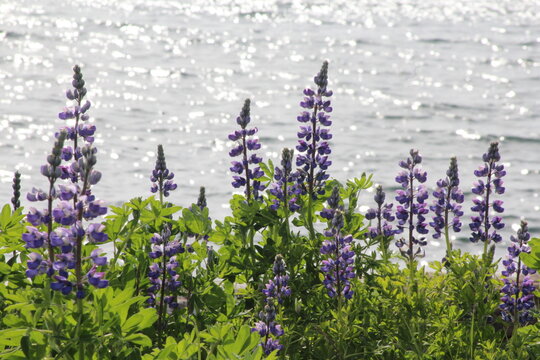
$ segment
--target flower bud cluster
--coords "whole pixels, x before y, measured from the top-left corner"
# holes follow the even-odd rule
[[[157,158],[155,168],[152,172],[150,179],[152,183],[151,192],[154,193],[159,192],[160,196],[161,200],[163,196],[168,197],[171,191],[175,190],[178,186],[173,181],[174,173],[169,171],[167,167],[164,153],[163,146],[160,144],[158,148]]]

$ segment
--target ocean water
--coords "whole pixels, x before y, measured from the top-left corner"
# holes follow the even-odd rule
[[[540,237],[540,3],[536,0],[470,0],[268,1],[74,0],[66,3],[53,0],[0,0],[0,203],[10,201],[12,172],[17,169],[23,173],[23,190],[46,185],[38,170],[51,148],[53,132],[64,123],[56,117],[65,105],[64,91],[69,87],[73,64],[81,64],[92,104],[90,112],[97,130],[98,168],[104,174],[95,194],[113,205],[134,197],[149,195],[149,174],[154,165],[157,144],[164,144],[168,165],[175,173],[179,187],[169,199],[185,206],[196,200],[199,186],[206,186],[212,218],[221,218],[229,212],[227,202],[231,194],[227,134],[236,128],[235,120],[245,98],[252,98],[252,123],[259,128],[263,157],[275,160],[283,147],[295,147],[302,89],[310,84],[325,58],[330,62],[329,87],[334,90],[333,105],[332,176],[343,181],[367,171],[391,193],[396,189],[395,177],[398,161],[406,157],[410,148],[418,148],[422,154],[430,188],[444,173],[451,155],[458,156],[463,188],[469,201],[474,172],[491,141],[498,140],[507,170],[505,200],[505,242],[523,217],[529,221],[532,234]],[[481,246],[468,243],[468,216],[457,245],[472,252],[481,252]],[[432,240],[426,250],[428,260],[442,257],[444,245]],[[361,211],[372,205],[372,193],[363,194]],[[499,245],[500,256],[506,246]]]

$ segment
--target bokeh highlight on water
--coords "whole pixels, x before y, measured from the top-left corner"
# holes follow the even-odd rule
[[[277,161],[283,147],[294,147],[302,88],[310,83],[325,58],[330,61],[330,86],[334,91],[332,175],[341,181],[368,172],[390,192],[396,189],[397,162],[413,147],[421,149],[431,189],[446,170],[451,154],[458,157],[462,186],[469,200],[474,171],[491,141],[499,139],[503,162],[508,169],[504,239],[517,227],[522,216],[528,219],[532,236],[540,236],[540,2],[533,0],[514,1],[416,0],[405,3],[397,0],[357,1],[255,1],[75,0],[71,2],[19,0],[3,0],[0,4],[0,202],[9,203],[13,170],[22,172],[23,192],[45,183],[38,170],[51,145],[53,132],[63,124],[56,116],[64,105],[64,92],[69,86],[72,64],[82,65],[98,130],[98,164],[104,175],[98,196],[114,206],[137,195],[149,196],[149,176],[155,161],[157,143],[163,143],[169,166],[177,175],[179,188],[169,199],[184,206],[196,201],[199,186],[205,185],[212,218],[221,218],[228,213],[227,201],[233,190],[230,183],[227,134],[235,128],[235,118],[245,98],[252,98],[252,123],[258,127],[265,157]],[[433,240],[426,248],[427,260],[441,258],[445,244]],[[476,253],[482,249],[467,241],[470,232],[465,224],[458,246]],[[362,195],[363,211],[372,205],[372,194]]]

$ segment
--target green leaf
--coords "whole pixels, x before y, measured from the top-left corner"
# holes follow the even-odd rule
[[[149,337],[145,335],[140,333],[135,333],[137,334],[131,334],[123,339],[134,344],[140,345],[144,347],[150,347],[152,346],[152,342],[150,338]]]
[[[149,327],[154,324],[158,317],[155,309],[151,308],[147,308],[140,311],[129,318],[122,326],[122,331],[125,333],[130,333],[130,332],[142,330]]]

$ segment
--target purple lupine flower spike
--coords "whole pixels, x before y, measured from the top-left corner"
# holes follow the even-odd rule
[[[269,192],[275,196],[273,203],[270,208],[277,211],[281,206],[292,212],[299,210],[300,206],[297,201],[302,191],[297,182],[298,173],[292,171],[292,162],[294,151],[291,149],[284,148],[282,152],[281,168],[276,166],[274,176],[275,182]]]
[[[151,261],[149,268],[148,275],[150,282],[150,287],[146,290],[149,297],[147,302],[150,307],[156,307],[158,312],[157,330],[162,334],[166,326],[165,315],[177,309],[179,305],[177,301],[178,290],[182,283],[179,279],[180,275],[176,272],[179,266],[176,255],[186,252],[179,240],[172,239],[170,224],[165,223],[160,234],[156,233],[150,240],[152,244],[151,251],[149,254]]]
[[[329,207],[323,210],[320,215],[329,220],[330,226],[325,232],[325,236],[329,238],[323,242],[320,250],[321,254],[328,255],[327,259],[323,260],[321,269],[325,276],[323,283],[327,290],[328,294],[331,298],[343,296],[346,300],[351,299],[354,292],[351,288],[350,280],[356,276],[354,272],[354,258],[355,254],[352,250],[352,241],[353,239],[351,235],[343,236],[341,232],[344,225],[343,207],[340,203],[339,189],[336,185],[327,201]]]
[[[500,160],[500,156],[497,141],[490,144],[488,152],[483,155],[484,164],[477,169],[474,173],[479,179],[474,185],[472,192],[478,196],[473,200],[474,206],[470,209],[477,214],[471,217],[472,223],[469,225],[472,232],[470,239],[473,242],[484,241],[484,254],[487,253],[488,246],[491,241],[497,243],[503,240],[501,236],[496,230],[502,229],[504,226],[499,215],[495,215],[490,218],[490,207],[496,214],[501,214],[504,210],[502,206],[503,202],[499,200],[493,200],[494,194],[503,194],[505,191],[502,178],[507,174],[504,169],[504,165],[498,163]]]
[[[246,99],[240,114],[236,120],[241,129],[235,131],[228,136],[229,140],[236,142],[236,145],[230,150],[229,155],[232,157],[242,156],[242,161],[232,161],[230,171],[238,175],[233,175],[233,180],[232,185],[236,188],[245,187],[246,200],[250,201],[252,197],[257,201],[261,198],[260,192],[266,187],[259,180],[264,174],[257,165],[263,160],[254,153],[247,155],[251,151],[255,151],[261,149],[261,144],[257,138],[247,138],[257,134],[258,128],[245,129],[250,122],[250,99]],[[250,169],[250,165],[255,166]]]
[[[377,220],[376,225],[369,228],[369,234],[372,239],[382,236],[381,247],[384,256],[387,255],[389,239],[401,231],[393,229],[391,223],[395,220],[395,216],[393,214],[393,203],[385,203],[385,199],[386,195],[381,185],[376,187],[374,198],[377,208],[372,208],[368,210],[365,216],[367,220]]]
[[[169,171],[167,167],[164,152],[163,147],[160,143],[158,146],[158,151],[156,163],[155,167],[150,178],[152,183],[151,192],[154,193],[159,192],[160,197],[160,201],[163,202],[163,196],[169,196],[170,192],[176,189],[178,184],[173,183],[174,173]]]
[[[425,236],[428,232],[425,215],[429,212],[426,201],[428,197],[428,191],[424,185],[415,185],[415,180],[422,184],[427,180],[427,172],[423,171],[419,166],[423,160],[417,149],[411,149],[409,158],[405,161],[400,161],[399,166],[404,169],[399,173],[395,179],[403,188],[396,191],[396,199],[399,203],[396,209],[396,217],[398,220],[398,229],[399,233],[403,233],[404,229],[408,228],[408,239],[402,237],[395,243],[400,249],[403,256],[407,257],[411,267],[415,258],[424,256],[423,246],[427,245],[427,241]],[[414,251],[414,245],[419,246]]]
[[[264,339],[261,344],[266,355],[269,355],[272,351],[283,349],[277,338],[284,334],[282,327],[276,321],[276,306],[282,304],[284,298],[290,296],[291,291],[288,285],[289,276],[287,275],[285,263],[282,255],[277,254],[273,266],[274,279],[268,282],[262,291],[265,296],[265,303],[264,310],[259,313],[260,321],[256,323],[254,328],[252,328],[252,332],[257,331]]]
[[[502,272],[504,285],[500,292],[504,294],[501,298],[502,304],[500,304],[501,313],[503,320],[514,323],[516,327],[534,322],[535,318],[533,314],[530,310],[535,306],[534,294],[535,288],[533,279],[529,275],[534,274],[535,270],[529,268],[521,262],[520,253],[530,253],[531,249],[527,244],[530,238],[527,223],[522,220],[520,228],[517,232],[517,236],[511,236],[512,243],[508,248],[508,254],[507,259],[502,261],[506,269]],[[513,277],[515,273],[515,280]]]
[[[27,196],[28,201],[47,201],[47,209],[41,210],[31,207],[26,219],[34,226],[28,228],[28,232],[22,235],[28,248],[37,249],[29,256],[27,276],[33,278],[45,272],[51,279],[50,288],[67,296],[74,291],[77,298],[81,299],[85,296],[87,284],[100,289],[109,285],[102,272],[98,271],[98,266],[106,266],[107,258],[99,256],[99,252],[94,251],[90,257],[83,257],[85,239],[90,243],[101,243],[108,239],[104,225],[100,224],[85,224],[85,222],[106,214],[107,208],[92,193],[92,186],[98,184],[102,174],[94,168],[97,161],[96,155],[97,150],[87,138],[83,146],[77,146],[78,133],[75,127],[65,127],[55,135],[56,141],[51,155],[47,156],[47,164],[41,167],[41,173],[49,179],[49,193],[34,188]],[[74,66],[73,88],[66,93],[67,99],[77,101],[74,106],[66,109],[59,117],[65,120],[72,119],[84,121],[88,119],[86,112],[91,104],[80,104],[86,94],[86,90],[80,67]],[[74,140],[74,147],[64,146],[67,139]],[[69,179],[71,183],[57,184],[58,179]],[[62,161],[73,161],[69,166],[61,165]],[[44,252],[48,252],[48,259],[44,260]]]
[[[444,235],[447,246],[447,252],[451,251],[452,247],[449,235],[449,229],[452,228],[454,232],[460,232],[462,224],[460,218],[463,214],[461,205],[464,200],[464,196],[462,192],[459,188],[458,166],[456,157],[452,157],[449,168],[446,173],[447,175],[446,179],[441,179],[437,181],[437,189],[433,192],[434,202],[430,209],[434,212],[433,220],[430,224],[436,232],[432,236],[437,239]]]
[[[326,127],[331,125],[330,117],[329,113],[332,112],[331,102],[328,98],[332,97],[332,91],[327,90],[328,80],[328,62],[325,60],[319,73],[315,76],[314,81],[317,86],[316,90],[305,88],[304,92],[305,98],[299,105],[305,109],[296,119],[302,124],[298,133],[298,144],[296,147],[299,153],[296,159],[296,164],[299,168],[299,177],[298,181],[306,192],[313,198],[316,198],[318,194],[324,193],[324,185],[329,176],[326,172],[328,168],[332,163],[328,158],[331,151],[328,141],[333,137]]]

